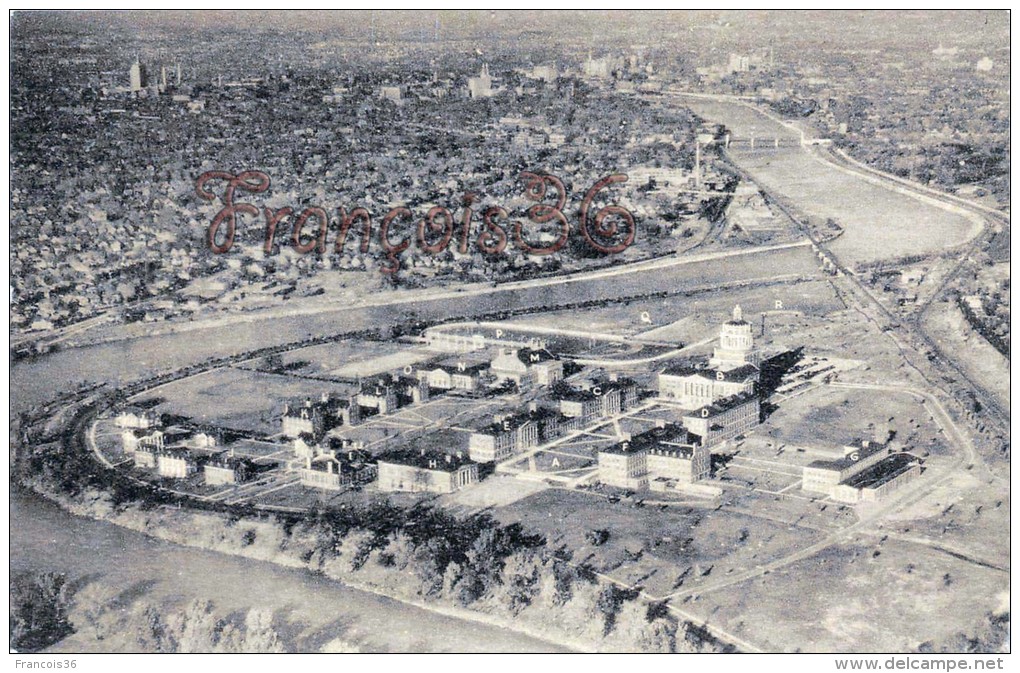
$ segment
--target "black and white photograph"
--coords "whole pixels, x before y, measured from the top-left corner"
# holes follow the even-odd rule
[[[1005,670],[1010,659],[1010,10],[500,9],[240,10],[9,10],[9,666],[131,672],[153,660],[115,654],[408,654],[393,665],[536,666],[555,654],[687,655],[685,659],[604,660],[697,672],[773,666],[780,670]],[[347,660],[305,657],[293,663],[329,671]],[[205,671],[235,662],[199,657],[180,661]],[[423,658],[435,654],[501,655],[496,659]]]

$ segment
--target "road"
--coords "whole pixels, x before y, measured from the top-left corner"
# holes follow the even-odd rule
[[[262,326],[262,330],[270,330],[269,323],[299,316],[344,314],[363,311],[363,322],[372,322],[368,309],[412,306],[419,311],[424,304],[434,303],[433,310],[441,314],[466,308],[469,314],[491,309],[493,302],[464,307],[467,299],[504,297],[508,305],[530,293],[526,303],[552,308],[559,302],[575,300],[579,297],[601,299],[603,295],[588,289],[600,285],[591,281],[610,281],[609,285],[622,284],[625,290],[613,287],[612,296],[669,286],[669,271],[700,264],[715,267],[718,261],[754,258],[806,247],[808,241],[759,249],[726,251],[686,257],[668,257],[561,277],[535,279],[496,286],[480,285],[423,294],[410,293],[392,294],[366,299],[352,306],[338,307],[335,302],[238,317],[235,324],[217,319],[190,327],[196,330],[225,330],[224,340],[212,339],[208,351],[222,353],[223,343],[232,343],[230,332],[237,332],[237,323]],[[867,530],[870,525],[918,496],[919,486],[906,487],[887,501],[869,509],[866,518],[819,541],[763,566],[729,576],[701,587],[649,599],[658,600],[717,590],[785,567]],[[843,275],[856,289],[850,296],[859,303],[859,310],[887,329],[906,356],[917,349],[906,345],[916,337],[930,342],[917,317],[911,325],[890,312],[850,270],[840,267]],[[913,393],[921,396],[957,449],[960,464],[983,465],[965,433],[959,430],[937,396],[917,389]],[[754,645],[711,625],[705,625],[710,632],[749,651],[758,650]],[[953,476],[953,470],[946,470],[945,475],[916,481],[928,490]],[[75,367],[88,369],[89,358],[78,352],[71,360]],[[669,606],[674,613],[695,623],[701,623],[698,618],[675,606]],[[1008,419],[1008,411],[989,406],[993,412]],[[980,394],[980,388],[961,373],[959,379],[969,382]],[[129,359],[126,371],[138,371]],[[822,242],[812,241],[820,250],[827,250]],[[392,319],[402,314],[395,312],[383,316]],[[863,170],[843,165],[845,171]],[[735,270],[744,264],[727,264]],[[982,217],[1000,217],[983,212]],[[937,199],[942,197],[926,194],[928,198]],[[971,207],[954,203],[955,208]],[[158,349],[158,339],[151,343]],[[903,185],[896,185],[897,190],[905,189]],[[565,291],[553,293],[558,287]]]

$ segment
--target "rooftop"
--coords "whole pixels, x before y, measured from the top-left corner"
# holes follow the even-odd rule
[[[917,458],[909,453],[900,453],[892,455],[873,466],[846,480],[846,485],[856,488],[876,488],[896,478],[918,463]]]
[[[666,451],[673,451],[682,450],[689,440],[688,433],[683,426],[676,424],[670,424],[663,428],[656,427],[631,437],[631,439],[600,450],[600,452],[621,455],[630,455],[659,448],[665,445]]]
[[[417,450],[408,448],[391,452],[378,456],[377,460],[378,464],[392,464],[409,466],[429,470],[435,470],[447,472],[453,472],[463,467],[474,463],[463,454],[459,455],[446,454],[437,451]]]
[[[442,370],[452,375],[468,375],[479,374],[488,369],[490,364],[486,363],[464,364],[462,369],[460,363],[452,363],[446,362],[444,363],[437,363],[431,366],[423,367],[423,371],[429,371]]]
[[[879,452],[888,452],[888,444],[875,442],[871,442],[866,446],[862,446],[859,450],[848,453],[839,459],[833,460],[814,460],[806,466],[811,468],[841,471],[862,460]]]
[[[757,397],[756,393],[752,392],[745,392],[721,399],[711,404],[702,407],[686,415],[685,417],[691,417],[710,418],[745,404],[754,402]]]
[[[758,368],[752,364],[746,364],[731,370],[723,371],[712,368],[694,366],[689,364],[682,364],[668,367],[659,373],[662,375],[682,377],[696,375],[709,380],[722,380],[730,382],[743,382],[758,372]],[[718,377],[721,372],[722,378]]]

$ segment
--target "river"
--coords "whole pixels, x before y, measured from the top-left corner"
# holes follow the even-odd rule
[[[979,234],[982,226],[982,218],[963,214],[959,208],[948,207],[931,199],[897,189],[843,169],[823,160],[816,151],[797,146],[751,150],[734,146],[730,156],[762,186],[790,200],[806,215],[823,221],[832,217],[845,232],[828,246],[842,262],[851,265],[927,253],[937,254],[967,242]],[[678,96],[675,100],[710,121],[725,125],[735,138],[780,139],[799,138],[798,132],[749,106],[737,102]]]
[[[181,605],[193,599],[210,599],[221,614],[258,607],[270,610],[287,627],[278,629],[302,651],[315,651],[337,637],[365,652],[566,652],[560,646],[508,630],[443,615],[342,585],[307,571],[172,544],[104,522],[73,516],[46,500],[32,494],[12,493],[10,500],[10,569],[13,574],[24,570],[61,572],[72,579],[87,577],[127,591],[143,593],[146,601],[166,605]],[[53,650],[101,646],[103,642],[72,636]]]

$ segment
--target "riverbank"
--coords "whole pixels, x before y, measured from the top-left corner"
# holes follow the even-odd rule
[[[560,560],[557,556],[522,547],[507,557],[474,542],[466,562],[447,561],[444,567],[428,554],[439,544],[434,536],[416,545],[399,528],[382,538],[378,532],[342,523],[343,533],[320,522],[283,521],[273,516],[242,517],[169,506],[154,507],[136,503],[114,505],[111,495],[92,488],[69,497],[40,479],[28,479],[26,486],[72,514],[118,526],[164,542],[307,572],[345,587],[401,603],[440,617],[465,621],[481,627],[512,631],[522,638],[547,644],[541,648],[529,647],[528,651],[634,652],[719,651],[724,649],[691,625],[653,612],[634,592],[626,592]],[[481,527],[479,539],[506,538],[507,533]],[[452,651],[478,651],[458,638]],[[196,573],[207,574],[206,563],[194,565]],[[490,568],[491,577],[483,582],[483,568]],[[482,565],[472,565],[471,554],[475,555]],[[505,569],[498,567],[503,556]]]
[[[362,652],[566,652],[574,650],[541,634],[529,637],[516,630],[484,624],[480,619],[467,619],[357,589],[306,570],[178,545],[100,520],[72,515],[55,503],[35,493],[12,491],[9,500],[12,520],[10,568],[12,575],[22,572],[54,572],[122,588],[125,595],[166,606],[166,612],[178,611],[194,600],[211,600],[226,614],[261,608],[272,613],[280,631],[287,635],[288,650],[317,651],[339,640]],[[53,652],[110,652],[117,639],[96,640],[89,634],[74,634],[48,649]]]

